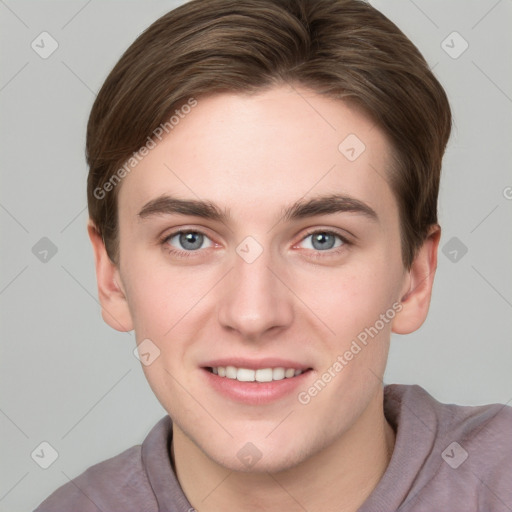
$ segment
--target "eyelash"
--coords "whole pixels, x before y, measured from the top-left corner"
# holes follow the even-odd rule
[[[299,243],[303,242],[305,239],[313,235],[318,234],[332,235],[340,239],[342,243],[339,247],[323,251],[311,249],[307,250],[312,252],[310,256],[317,258],[322,258],[337,255],[346,250],[352,244],[347,238],[336,231],[332,230],[313,229],[307,232],[306,235],[302,237]]]
[[[198,230],[188,229],[179,229],[164,237],[162,239],[160,242],[162,246],[166,248],[166,249],[169,254],[181,257],[193,257],[195,252],[199,251],[182,251],[175,248],[169,245],[168,242],[177,235],[189,233],[197,233],[209,238],[204,232]]]
[[[352,245],[350,241],[339,233],[331,230],[314,229],[308,232],[307,232],[295,246],[302,242],[307,238],[313,235],[321,233],[321,234],[332,235],[339,238],[342,243],[339,247],[323,251],[307,249],[311,251],[314,258],[321,258],[336,255],[344,250],[349,246]],[[207,234],[199,230],[189,229],[179,229],[167,235],[160,240],[160,244],[165,247],[169,254],[181,257],[193,257],[195,253],[201,250],[191,251],[179,250],[169,245],[168,242],[177,235],[189,233],[195,233],[200,234],[207,238],[209,238]]]

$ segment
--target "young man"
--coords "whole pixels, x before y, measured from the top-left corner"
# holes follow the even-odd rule
[[[95,254],[99,295],[105,321],[116,330],[135,330],[142,366],[149,383],[168,415],[155,426],[143,443],[91,468],[50,496],[36,511],[313,511],[511,511],[511,409],[505,406],[465,407],[440,404],[420,387],[382,384],[391,332],[406,334],[419,328],[428,312],[440,236],[436,207],[442,156],[449,136],[451,119],[447,97],[414,45],[388,20],[368,4],[355,0],[195,0],[163,16],[135,41],[109,75],[92,109],[87,132],[89,231]]]

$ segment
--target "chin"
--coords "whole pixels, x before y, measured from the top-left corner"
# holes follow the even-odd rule
[[[304,436],[291,433],[279,436],[272,440],[264,438],[268,433],[268,429],[264,434],[257,438],[250,436],[238,436],[222,446],[208,446],[211,439],[201,447],[204,454],[215,463],[230,471],[255,474],[277,473],[289,470],[302,463],[317,451],[314,446],[306,446]],[[318,450],[323,448],[323,443],[319,443]]]
[[[228,470],[240,473],[255,474],[274,474],[292,469],[305,460],[306,456],[301,456],[298,452],[289,453],[285,453],[281,449],[280,453],[275,451],[271,453],[256,452],[252,462],[249,458],[248,455],[231,457],[229,459],[215,460],[215,462]]]

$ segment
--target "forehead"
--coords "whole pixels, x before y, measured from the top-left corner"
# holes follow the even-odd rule
[[[135,167],[123,181],[119,195],[120,214],[135,215],[145,203],[164,194],[190,199],[206,199],[238,213],[259,207],[259,217],[263,216],[262,205],[268,213],[303,197],[327,194],[342,193],[367,202],[376,210],[396,210],[396,203],[387,183],[390,147],[383,133],[370,119],[339,100],[331,99],[308,90],[284,86],[251,96],[226,93],[197,99],[197,105],[174,119],[173,129]]]

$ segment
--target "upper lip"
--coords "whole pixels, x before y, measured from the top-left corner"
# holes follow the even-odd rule
[[[236,357],[228,358],[216,359],[205,363],[200,366],[205,367],[220,367],[233,366],[237,368],[255,369],[270,368],[277,368],[282,367],[286,369],[291,368],[301,370],[306,370],[312,367],[295,361],[276,358],[249,359]]]

